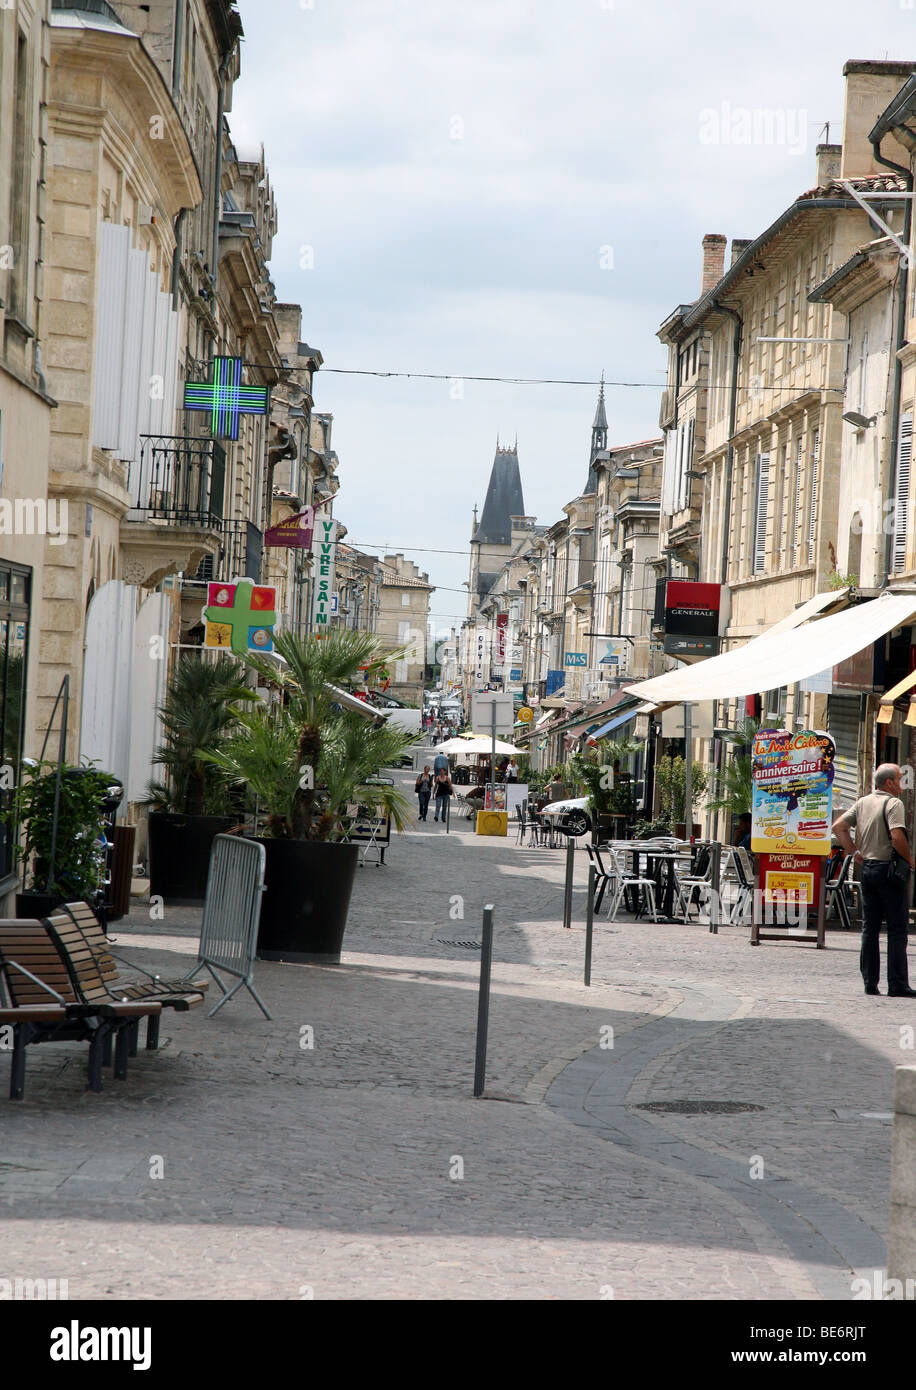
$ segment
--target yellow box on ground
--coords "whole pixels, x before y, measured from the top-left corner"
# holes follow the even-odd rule
[[[476,835],[506,836],[508,828],[508,813],[504,811],[492,811],[482,810],[477,812],[476,821]]]

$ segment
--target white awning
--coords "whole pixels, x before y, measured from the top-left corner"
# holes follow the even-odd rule
[[[326,683],[324,689],[334,702],[338,704],[343,708],[369,719],[385,718],[392,712],[388,710],[384,711],[330,683]]]
[[[628,687],[628,693],[659,704],[689,703],[751,695],[789,685],[833,666],[863,650],[890,631],[916,618],[916,593],[889,593],[806,625],[783,627],[786,620],[739,648],[652,679]],[[789,616],[796,620],[802,609]]]

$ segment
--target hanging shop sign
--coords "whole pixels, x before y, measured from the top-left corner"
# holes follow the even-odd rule
[[[507,644],[508,614],[498,614],[496,618],[496,662],[499,666],[504,663],[506,659]]]
[[[209,433],[212,438],[235,440],[239,437],[240,417],[245,414],[259,416],[267,415],[269,400],[269,388],[260,386],[242,384],[242,358],[217,356],[213,360],[213,379],[208,382],[186,381],[184,392],[184,407],[187,411],[204,413],[208,416]]]
[[[721,598],[721,585],[687,580],[668,580],[665,589],[664,649],[666,653],[681,657],[706,657],[718,653]]]
[[[284,519],[266,531],[264,537],[264,546],[276,548],[284,547],[310,550],[312,546],[315,520],[314,508],[308,506],[302,512]]]
[[[214,582],[208,583],[208,601],[202,612],[205,629],[204,645],[208,648],[220,648],[242,653],[249,650],[265,652],[273,651],[273,631],[277,621],[276,587],[256,585],[250,580],[240,579],[228,584]]]
[[[315,570],[312,615],[312,630],[319,633],[327,630],[333,609],[332,604],[335,575],[336,557],[337,522],[333,518],[321,517],[316,521],[314,539]]]
[[[476,683],[479,685],[484,681],[486,673],[486,659],[487,637],[486,631],[478,628],[476,636],[476,664],[475,671]]]

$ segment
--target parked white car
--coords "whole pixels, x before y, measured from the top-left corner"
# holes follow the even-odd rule
[[[556,830],[562,833],[578,836],[588,833],[592,826],[591,816],[588,810],[588,797],[565,799],[547,804],[539,814],[544,818],[548,818],[554,822]]]

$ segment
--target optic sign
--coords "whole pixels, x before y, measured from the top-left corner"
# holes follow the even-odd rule
[[[754,739],[751,752],[751,768],[753,784],[751,848],[755,854],[792,852],[801,855],[828,855],[831,847],[831,810],[836,748],[832,737],[820,731],[759,730]]]
[[[240,415],[247,414],[263,416],[268,412],[269,388],[241,384],[242,358],[218,356],[213,359],[213,378],[211,382],[185,382],[184,407],[187,411],[204,412],[209,415],[209,432],[211,437],[237,440],[239,436]]]
[[[333,588],[335,575],[337,523],[335,519],[322,517],[316,521],[314,547],[316,562],[315,585],[312,618],[312,628],[317,631],[327,627],[333,610],[332,606]]]
[[[478,683],[482,682],[485,676],[486,643],[487,639],[485,630],[478,630],[476,641],[476,669],[475,678]]]
[[[241,579],[229,584],[212,582],[208,584],[208,603],[203,610],[202,616],[205,624],[205,647],[228,649],[241,654],[248,650],[268,652],[273,650],[273,630],[277,620],[275,587],[254,585],[252,581]]]
[[[496,618],[496,660],[497,664],[501,665],[505,662],[507,645],[508,614],[499,614]]]
[[[308,507],[296,515],[286,518],[266,531],[264,537],[264,546],[277,548],[282,547],[311,549],[313,538],[315,516],[313,508]]]

